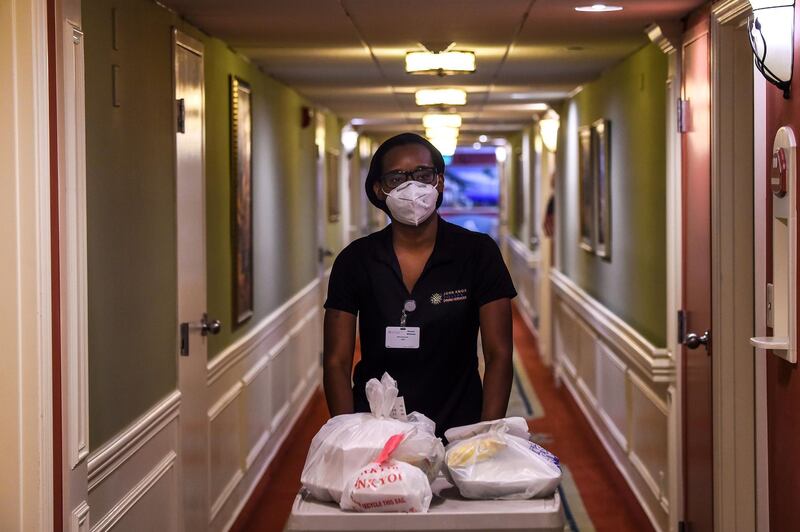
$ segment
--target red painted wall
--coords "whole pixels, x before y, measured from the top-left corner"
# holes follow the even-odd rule
[[[770,354],[767,363],[767,393],[769,436],[769,466],[770,530],[780,531],[797,529],[797,509],[800,502],[800,419],[800,368]],[[796,135],[800,137],[800,30],[795,33],[794,95],[787,101],[776,87],[768,85],[767,92],[766,113],[767,161],[770,166],[772,143],[776,132],[783,125],[792,126]],[[796,11],[795,24],[800,29],[800,10]],[[767,190],[768,210],[771,211],[771,193]]]

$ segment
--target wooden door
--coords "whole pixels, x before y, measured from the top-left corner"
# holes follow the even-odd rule
[[[711,344],[696,341],[711,329],[711,214],[710,41],[708,12],[703,11],[690,19],[683,46],[683,99],[686,103],[684,119],[682,174],[682,196],[683,218],[682,245],[683,269],[683,318],[684,344],[682,350],[684,485],[684,518],[687,529],[693,532],[711,532],[713,528],[713,473]]]
[[[183,530],[206,530],[209,522],[209,457],[206,378],[207,344],[204,315],[207,303],[204,150],[203,44],[177,31],[174,46],[176,115],[176,171],[178,274],[178,289],[179,383],[182,399],[180,419],[181,433],[181,456],[183,503]]]

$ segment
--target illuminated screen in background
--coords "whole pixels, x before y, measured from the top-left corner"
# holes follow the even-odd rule
[[[453,157],[446,157],[445,186],[443,203],[439,211],[444,219],[470,230],[487,233],[497,241],[499,220],[499,181],[494,147],[487,147],[477,150],[472,148],[458,149]]]

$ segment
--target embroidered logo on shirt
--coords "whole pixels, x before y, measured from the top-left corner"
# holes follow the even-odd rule
[[[436,293],[432,294],[430,300],[433,305],[438,305],[442,303],[447,303],[452,302],[463,301],[467,299],[467,289],[458,289],[456,290],[452,290],[446,291],[442,293]]]

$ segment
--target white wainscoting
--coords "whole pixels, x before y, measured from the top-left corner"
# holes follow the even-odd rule
[[[554,346],[556,374],[572,395],[612,459],[629,485],[657,530],[669,530],[670,484],[678,479],[669,478],[675,458],[671,455],[674,451],[669,438],[669,428],[676,414],[673,403],[675,367],[674,360],[667,350],[654,346],[631,327],[561,273],[551,269],[551,279],[554,290]]]
[[[322,318],[320,282],[316,279],[208,364],[208,431],[210,454],[209,468],[210,530],[226,530],[230,528],[283,441],[320,383],[321,372],[320,355],[322,348]]]
[[[539,289],[540,276],[538,255],[529,249],[520,241],[512,236],[506,236],[508,253],[506,260],[516,289],[518,293],[516,300],[519,309],[523,317],[533,332],[537,333],[540,310],[539,305],[540,298]]]
[[[89,498],[87,512],[91,509],[91,532],[139,530],[179,531],[181,494],[178,473],[178,451],[179,431],[178,420],[181,398],[180,393],[176,390],[137,420],[128,428],[89,456],[88,471]]]
[[[230,528],[267,467],[320,383],[320,356],[322,345],[322,322],[320,280],[315,280],[260,322],[245,336],[208,363],[207,370],[207,435],[209,443],[208,483],[210,499],[209,530],[226,530]],[[180,531],[182,527],[182,487],[180,483],[179,435],[180,391],[174,391],[117,436],[90,455],[88,461],[88,503],[75,510],[71,520],[72,530],[94,532],[156,530],[160,532]]]

